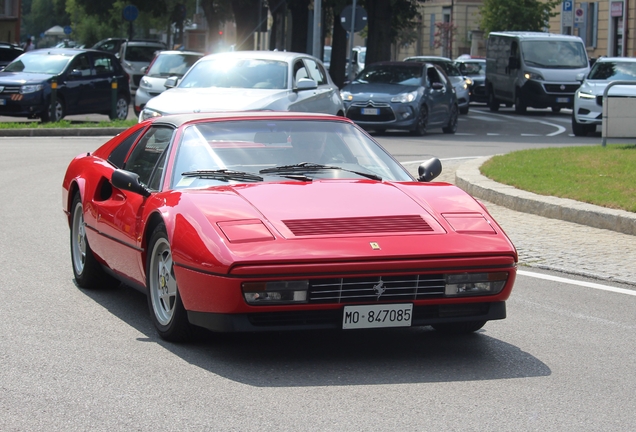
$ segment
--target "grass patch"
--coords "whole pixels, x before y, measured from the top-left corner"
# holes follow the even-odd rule
[[[538,194],[566,198],[610,208],[636,212],[636,145],[607,145],[606,147],[596,146],[552,148],[524,150],[493,157],[480,167],[482,174],[495,181]]]
[[[31,129],[72,128],[127,128],[137,124],[137,120],[107,120],[96,122],[83,122],[64,120],[57,122],[43,122],[36,120],[37,121],[17,122],[0,122],[0,129]]]

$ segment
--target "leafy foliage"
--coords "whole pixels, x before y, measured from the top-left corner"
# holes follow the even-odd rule
[[[487,33],[494,31],[543,31],[548,25],[549,18],[556,16],[559,12],[553,12],[557,5],[561,5],[561,0],[484,0],[483,4],[480,8],[481,16],[480,27]]]

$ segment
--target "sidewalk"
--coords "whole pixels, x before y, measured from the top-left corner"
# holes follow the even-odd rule
[[[463,163],[454,169],[449,167],[454,174],[454,183],[483,202],[485,206],[510,237],[519,252],[520,265],[558,271],[578,275],[629,284],[636,286],[636,268],[633,264],[636,253],[636,214],[599,207],[567,199],[542,196],[497,183],[481,175],[478,168],[489,158],[479,158]]]

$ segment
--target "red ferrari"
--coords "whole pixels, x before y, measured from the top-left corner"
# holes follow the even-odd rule
[[[503,319],[516,274],[517,251],[507,236],[481,204],[451,183],[430,182],[442,172],[438,158],[421,164],[417,180],[364,131],[346,118],[316,114],[266,112],[169,115],[139,123],[109,141],[93,152],[77,156],[69,165],[63,183],[63,208],[69,219],[72,268],[78,286],[94,288],[116,279],[147,294],[152,319],[161,337],[175,342],[189,338],[194,325],[221,332],[314,329],[345,329],[424,326],[451,333],[475,332],[489,320]]]

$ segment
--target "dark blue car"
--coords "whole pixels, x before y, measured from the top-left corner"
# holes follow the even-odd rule
[[[127,119],[131,97],[128,78],[119,61],[113,54],[94,50],[59,48],[45,48],[24,53],[8,65],[0,74],[0,115],[16,117],[39,118],[43,121],[58,121],[67,115],[96,113],[108,115],[112,119]],[[51,104],[52,84],[55,80],[57,87],[54,109]],[[113,85],[114,80],[117,84],[115,89]],[[116,108],[113,113],[113,102]]]
[[[379,62],[366,67],[353,81],[342,88],[341,94],[346,110],[346,116],[364,128],[380,132],[390,129],[405,130],[419,136],[425,135],[428,128],[442,128],[444,133],[455,133],[457,128],[458,108],[456,95],[450,80],[442,69],[429,63],[411,62]]]

